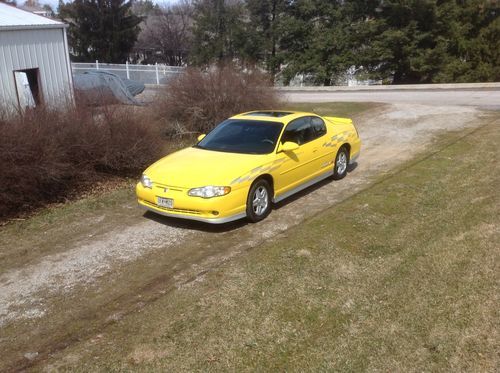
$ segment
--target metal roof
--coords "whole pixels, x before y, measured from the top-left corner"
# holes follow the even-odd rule
[[[0,30],[26,29],[41,28],[58,28],[67,27],[64,23],[47,18],[3,3],[0,3]]]

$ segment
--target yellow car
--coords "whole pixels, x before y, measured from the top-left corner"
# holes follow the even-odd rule
[[[312,113],[285,111],[253,111],[234,116],[222,122],[206,135],[199,136],[197,144],[164,157],[145,170],[136,188],[138,203],[148,210],[162,215],[219,224],[247,217],[251,222],[261,221],[270,213],[273,204],[326,178],[341,179],[347,174],[348,165],[359,157],[361,142],[351,119],[331,117],[322,117]]]

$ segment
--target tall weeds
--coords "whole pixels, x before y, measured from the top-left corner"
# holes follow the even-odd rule
[[[122,176],[137,175],[141,170],[158,157],[161,149],[161,141],[157,129],[139,116],[106,107],[98,111],[87,108],[78,108],[63,112],[59,112],[46,109],[38,109],[13,118],[0,117],[0,218],[5,218],[47,203],[62,200],[81,186],[101,178],[103,174],[109,174]]]

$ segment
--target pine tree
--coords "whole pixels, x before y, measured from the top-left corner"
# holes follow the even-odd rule
[[[479,0],[458,1],[454,0],[413,0],[409,1],[393,0],[386,0],[380,3],[377,15],[364,26],[365,41],[358,60],[371,77],[390,80],[395,84],[408,83],[494,81],[500,80],[500,27],[498,3]]]
[[[289,3],[286,9],[286,15],[282,23],[282,31],[281,48],[283,52],[286,66],[284,71],[285,83],[298,73],[310,75],[316,84],[330,85],[339,80],[356,61],[356,50],[359,44],[358,36],[355,31],[354,25],[365,18],[367,9],[373,8],[372,1],[359,2],[344,0],[297,0]]]
[[[248,44],[250,51],[246,52],[248,58],[253,58],[255,62],[264,61],[267,70],[273,78],[279,70],[282,59],[280,52],[280,47],[282,32],[282,19],[285,13],[286,4],[286,0],[247,0],[246,3],[249,15],[248,30]]]
[[[225,60],[232,60],[239,57],[240,51],[244,49],[246,33],[243,18],[245,14],[243,2],[238,0],[195,0],[194,7],[193,43],[191,55],[191,62],[200,65],[209,64],[213,62],[221,62]]]
[[[447,0],[439,7],[440,17],[446,20],[446,28],[449,32],[446,42],[447,57],[441,61],[439,70],[434,77],[434,82],[463,82],[486,81],[500,81],[500,3],[495,1],[487,2],[480,0],[472,0],[461,2]]]
[[[76,0],[71,3],[64,4],[60,1],[59,8],[59,13],[62,19],[69,23],[68,37],[74,59],[81,61],[91,61],[98,60],[113,63],[124,63],[128,55],[137,39],[141,18],[131,13],[131,0]]]

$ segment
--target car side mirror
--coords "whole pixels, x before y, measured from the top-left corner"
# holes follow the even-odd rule
[[[279,151],[286,152],[292,152],[298,149],[299,147],[299,145],[297,143],[288,141],[284,143],[283,143],[280,148]]]
[[[202,134],[198,136],[197,139],[199,141],[200,141],[207,136],[205,135],[207,134]]]

